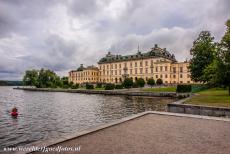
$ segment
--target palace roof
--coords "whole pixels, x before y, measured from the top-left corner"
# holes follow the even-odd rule
[[[156,43],[154,48],[151,48],[151,50],[145,53],[141,53],[139,50],[138,53],[133,55],[128,55],[124,56],[120,55],[112,55],[109,51],[107,55],[99,60],[98,64],[109,63],[124,61],[135,60],[151,58],[158,58],[160,57],[165,58],[172,61],[172,62],[176,62],[176,60],[174,54],[170,54],[166,49],[167,48],[162,49],[157,46],[157,44]]]

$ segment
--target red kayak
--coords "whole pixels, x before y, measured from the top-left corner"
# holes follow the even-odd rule
[[[18,113],[16,112],[11,112],[11,116],[16,117],[18,116]]]

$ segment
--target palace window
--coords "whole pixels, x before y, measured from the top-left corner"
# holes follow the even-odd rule
[[[153,73],[153,68],[151,68],[151,73]]]
[[[115,69],[117,69],[117,64],[115,64]]]
[[[119,64],[119,68],[121,68],[121,64]]]
[[[173,73],[176,73],[176,67],[173,67]]]
[[[130,62],[130,67],[132,67],[132,62]]]
[[[158,79],[158,75],[156,75],[156,79]]]
[[[143,68],[140,68],[140,74],[144,73],[143,72]]]
[[[160,75],[160,79],[161,78],[164,76]]]
[[[165,71],[167,71],[168,70],[166,65],[165,67]]]
[[[151,66],[153,66],[153,60],[151,60]]]
[[[137,67],[135,70],[135,74],[137,74]]]
[[[183,76],[184,75],[180,74],[180,78],[183,78]]]
[[[148,66],[148,61],[145,61],[145,66]]]
[[[107,65],[107,69],[109,69],[109,65]]]
[[[140,61],[140,67],[142,67],[142,61]]]
[[[173,78],[176,78],[176,75],[173,75]]]
[[[158,72],[158,67],[156,65],[156,72]]]
[[[130,69],[130,74],[132,74],[132,69]]]
[[[163,66],[160,66],[160,70],[162,73],[163,69]]]
[[[115,70],[115,75],[117,75],[117,70]]]
[[[137,62],[135,62],[135,67],[137,67]]]
[[[183,72],[183,67],[180,67],[180,72]]]
[[[148,74],[148,69],[147,67],[145,73]]]
[[[125,67],[127,67],[127,63],[125,63]]]
[[[167,78],[168,77],[166,73],[165,78]]]
[[[111,75],[113,75],[113,70],[111,70]]]
[[[113,69],[113,64],[111,64],[111,69]]]
[[[119,70],[119,75],[121,75],[121,70]]]

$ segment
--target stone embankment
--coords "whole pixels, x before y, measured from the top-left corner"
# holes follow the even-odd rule
[[[61,89],[55,88],[57,89],[51,88],[38,88],[20,87],[18,87],[13,89],[17,89],[21,90],[36,91],[53,92],[60,92],[77,93],[92,94],[96,94],[113,95],[119,95],[136,96],[140,96],[157,97],[177,97],[176,93],[174,92],[144,92],[140,90],[123,89],[119,90],[92,90],[74,89]]]

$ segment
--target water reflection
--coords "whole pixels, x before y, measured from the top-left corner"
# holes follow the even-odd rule
[[[130,96],[115,96],[91,95],[67,93],[53,92],[34,92],[18,90],[14,90],[9,87],[0,87],[0,148],[8,146],[15,146],[24,145],[39,140],[45,140],[49,138],[58,138],[87,128],[105,123],[137,113],[150,110],[164,111],[167,103],[174,101],[173,99],[165,98],[134,97]],[[14,106],[18,107],[19,114],[18,118],[14,119],[10,116],[9,111]]]

